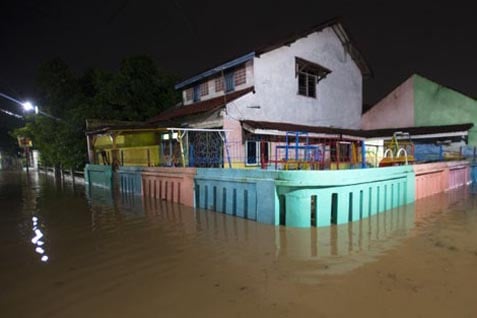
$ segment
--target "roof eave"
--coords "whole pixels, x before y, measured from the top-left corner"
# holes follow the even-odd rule
[[[184,88],[204,79],[212,76],[218,73],[234,67],[244,63],[254,58],[256,53],[253,51],[244,55],[225,63],[218,66],[214,68],[201,73],[185,80],[175,85],[176,90]]]

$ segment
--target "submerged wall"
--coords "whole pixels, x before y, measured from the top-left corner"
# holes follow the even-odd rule
[[[237,169],[230,170],[218,169],[198,169],[195,180],[196,186],[196,206],[202,208],[225,213],[269,224],[294,226],[298,227],[325,226],[332,224],[341,224],[367,217],[376,213],[414,201],[414,174],[411,166],[354,170],[328,171],[272,171]]]
[[[320,227],[351,222],[370,217],[381,212],[400,207],[422,198],[468,184],[477,177],[475,165],[471,165],[466,161],[436,163],[379,168],[338,170],[300,171],[277,171],[252,169],[190,168],[120,168],[116,183],[120,181],[121,192],[128,193],[143,194],[143,196],[219,212],[267,224],[297,227]],[[112,188],[112,171],[110,166],[87,165],[85,172],[85,181],[90,184],[94,184]]]
[[[112,189],[113,183],[113,176],[112,167],[109,165],[101,165],[87,164],[85,167],[84,172],[85,184],[99,186]]]
[[[387,210],[410,203],[414,201],[414,174],[411,166],[399,166],[401,167],[378,168],[355,170],[329,171],[293,171],[281,172],[277,184],[277,189],[280,202],[280,216],[279,224],[301,227],[320,226],[328,226],[332,224],[342,224],[362,219]]]
[[[236,169],[198,169],[195,179],[195,196],[196,207],[220,212],[253,220],[262,223],[297,227],[326,226],[333,224],[342,224],[367,218],[379,213],[411,203],[418,199],[442,192],[468,184],[471,173],[468,161],[457,161],[428,164],[366,169],[314,171],[275,171]]]
[[[143,169],[142,167],[120,167],[119,171],[120,179],[120,188],[121,192],[126,193],[131,193],[137,195],[142,194],[142,184],[141,173]]]
[[[141,175],[142,181],[142,191],[144,196],[182,204],[193,207],[194,205],[194,177],[196,174],[196,168],[158,168],[143,168]]]
[[[278,210],[278,199],[276,193],[275,181],[278,176],[278,171],[274,171],[243,169],[228,169],[198,168],[195,180],[195,197],[196,207],[211,210],[245,218],[262,223],[271,224],[276,224],[276,214]]]
[[[442,162],[423,164],[413,165],[415,176],[416,200],[420,199],[439,193],[462,186],[464,186],[470,182],[471,172],[469,163],[466,161],[455,161],[451,162]]]

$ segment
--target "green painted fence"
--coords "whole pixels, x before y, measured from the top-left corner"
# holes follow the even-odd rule
[[[279,224],[298,227],[323,226],[328,226],[332,224],[342,224],[362,219],[387,210],[413,202],[415,198],[415,181],[412,166],[395,167],[354,170],[324,171],[287,171],[279,172],[279,177],[276,181],[278,198],[280,203],[278,214],[275,219]]]
[[[108,165],[102,165],[86,164],[84,172],[85,184],[99,186],[112,189],[113,185],[113,174],[112,167]]]

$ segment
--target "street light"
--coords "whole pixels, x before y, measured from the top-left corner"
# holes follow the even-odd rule
[[[28,101],[21,104],[23,107],[24,111],[29,112],[34,110],[36,115],[37,113],[38,115],[39,111],[38,106],[35,106]]]
[[[34,111],[36,115],[37,114],[41,114],[52,119],[59,121],[63,121],[62,119],[49,114],[44,112],[40,110],[38,106],[32,104],[31,102],[27,101],[28,102],[20,103],[22,106],[24,111],[28,113]]]
[[[27,112],[33,111],[34,110],[37,115],[39,112],[39,111],[38,107],[33,105],[30,101],[22,102],[6,94],[0,92],[0,96],[5,98],[13,102],[22,106],[24,111]]]
[[[43,112],[39,110],[38,106],[34,105],[30,102],[29,101],[23,102],[20,101],[6,94],[0,92],[0,96],[5,98],[17,104],[22,106],[23,110],[28,113],[34,111],[36,115],[37,114],[41,114],[47,117],[54,119],[58,121],[62,121],[61,119],[47,113]]]

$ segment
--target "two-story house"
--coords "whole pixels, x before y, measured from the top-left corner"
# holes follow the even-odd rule
[[[323,145],[322,158],[328,148],[328,159],[341,155],[342,159],[349,160],[352,156],[349,144],[361,138],[353,135],[355,130],[360,128],[362,105],[363,78],[371,77],[371,70],[351,39],[342,22],[337,18],[295,34],[273,44],[251,51],[244,55],[189,78],[177,84],[175,88],[182,91],[182,104],[157,115],[148,122],[157,123],[167,120],[177,122],[178,126],[198,129],[217,128],[226,130],[229,147],[234,167],[258,165],[264,159],[269,162],[285,155],[277,153],[277,149],[283,152],[283,148],[271,146],[282,144],[286,141],[297,144],[296,153],[298,155],[298,145],[309,144]],[[313,152],[315,148],[306,148],[301,147],[301,156],[306,155],[307,150]],[[224,149],[217,147],[218,151],[223,153]]]

